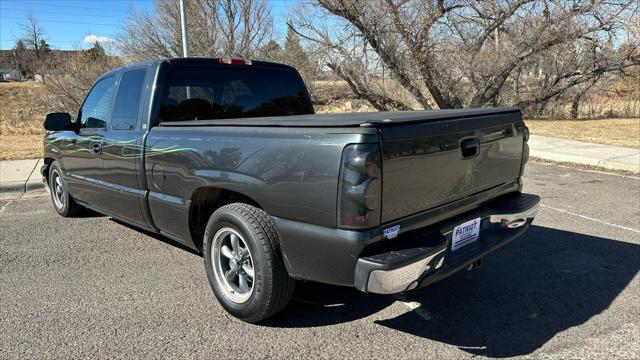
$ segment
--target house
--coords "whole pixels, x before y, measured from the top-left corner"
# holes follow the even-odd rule
[[[15,50],[11,49],[12,50],[0,50],[0,81],[22,81],[27,80],[22,70]],[[47,54],[46,68],[45,72],[55,71],[57,65],[66,61],[72,57],[77,56],[83,52],[79,50],[50,50]],[[41,79],[43,75],[35,74],[36,81],[39,77]],[[30,52],[34,50],[26,50]]]
[[[13,80],[14,81],[22,81],[23,77],[19,70],[13,69],[0,68],[0,82],[4,82]]]
[[[15,59],[14,50],[0,50],[0,81],[7,81],[11,80],[18,81],[24,80],[23,79],[22,75],[17,66]]]

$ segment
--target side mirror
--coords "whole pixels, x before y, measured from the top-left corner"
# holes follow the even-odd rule
[[[62,113],[58,112],[59,113],[51,113],[47,115],[44,121],[44,128],[49,131],[73,130],[74,126],[70,114],[66,113]]]

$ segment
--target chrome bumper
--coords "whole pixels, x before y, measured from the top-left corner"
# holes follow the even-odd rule
[[[422,274],[435,270],[442,266],[443,255],[446,251],[446,247],[436,251],[434,254],[430,255],[423,259],[399,268],[391,270],[374,270],[370,272],[367,286],[365,291],[368,292],[382,294],[391,294],[413,289],[418,286],[418,280]]]
[[[488,214],[486,212],[481,216],[484,224],[482,231],[489,232],[493,231],[493,238],[486,240],[486,244],[478,250],[478,254],[472,254],[453,264],[447,264],[445,260],[451,239],[452,225],[440,232],[445,238],[439,246],[430,248],[408,249],[359,259],[356,265],[355,276],[355,287],[366,292],[382,294],[392,294],[414,289],[420,286],[424,286],[424,280],[432,276],[438,280],[454,273],[486,254],[507,243],[523,233],[525,229],[518,229],[532,222],[538,210],[539,197],[530,207],[516,212],[500,211]],[[442,269],[447,275],[438,274],[444,266],[448,269]],[[412,257],[416,261],[409,261]],[[435,281],[426,281],[430,283]]]
[[[489,216],[489,222],[494,225],[498,225],[502,227],[511,228],[517,228],[522,226],[526,224],[528,219],[534,219],[537,214],[539,206],[540,205],[536,204],[529,209],[522,212],[510,214],[497,214]]]

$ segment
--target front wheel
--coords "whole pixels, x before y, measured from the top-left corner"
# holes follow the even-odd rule
[[[59,215],[66,217],[71,217],[81,212],[83,208],[77,204],[68,192],[68,188],[64,179],[60,168],[56,160],[50,165],[50,167],[48,184],[54,208]]]
[[[254,323],[266,319],[283,309],[288,303],[293,293],[294,281],[287,273],[280,250],[278,233],[266,212],[253,206],[242,203],[234,203],[222,207],[213,213],[207,224],[204,237],[203,255],[208,279],[216,297],[227,312],[244,321]]]

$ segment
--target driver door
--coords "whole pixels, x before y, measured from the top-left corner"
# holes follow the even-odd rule
[[[102,176],[103,166],[101,155],[105,131],[115,92],[116,79],[114,75],[98,80],[88,94],[80,109],[77,120],[79,127],[78,133],[65,144],[64,167],[66,171],[65,178],[68,184],[70,193],[75,199],[90,205],[96,204],[99,199],[98,179]]]
[[[142,212],[140,205],[145,196],[144,186],[139,183],[141,176],[140,171],[143,159],[145,129],[141,126],[142,108],[146,98],[142,96],[145,88],[146,72],[146,67],[133,68],[129,67],[122,75],[118,81],[117,90],[106,130],[101,132],[102,149],[101,156],[103,169],[99,177],[100,197],[95,203],[96,207],[105,212],[144,226],[148,226]]]

